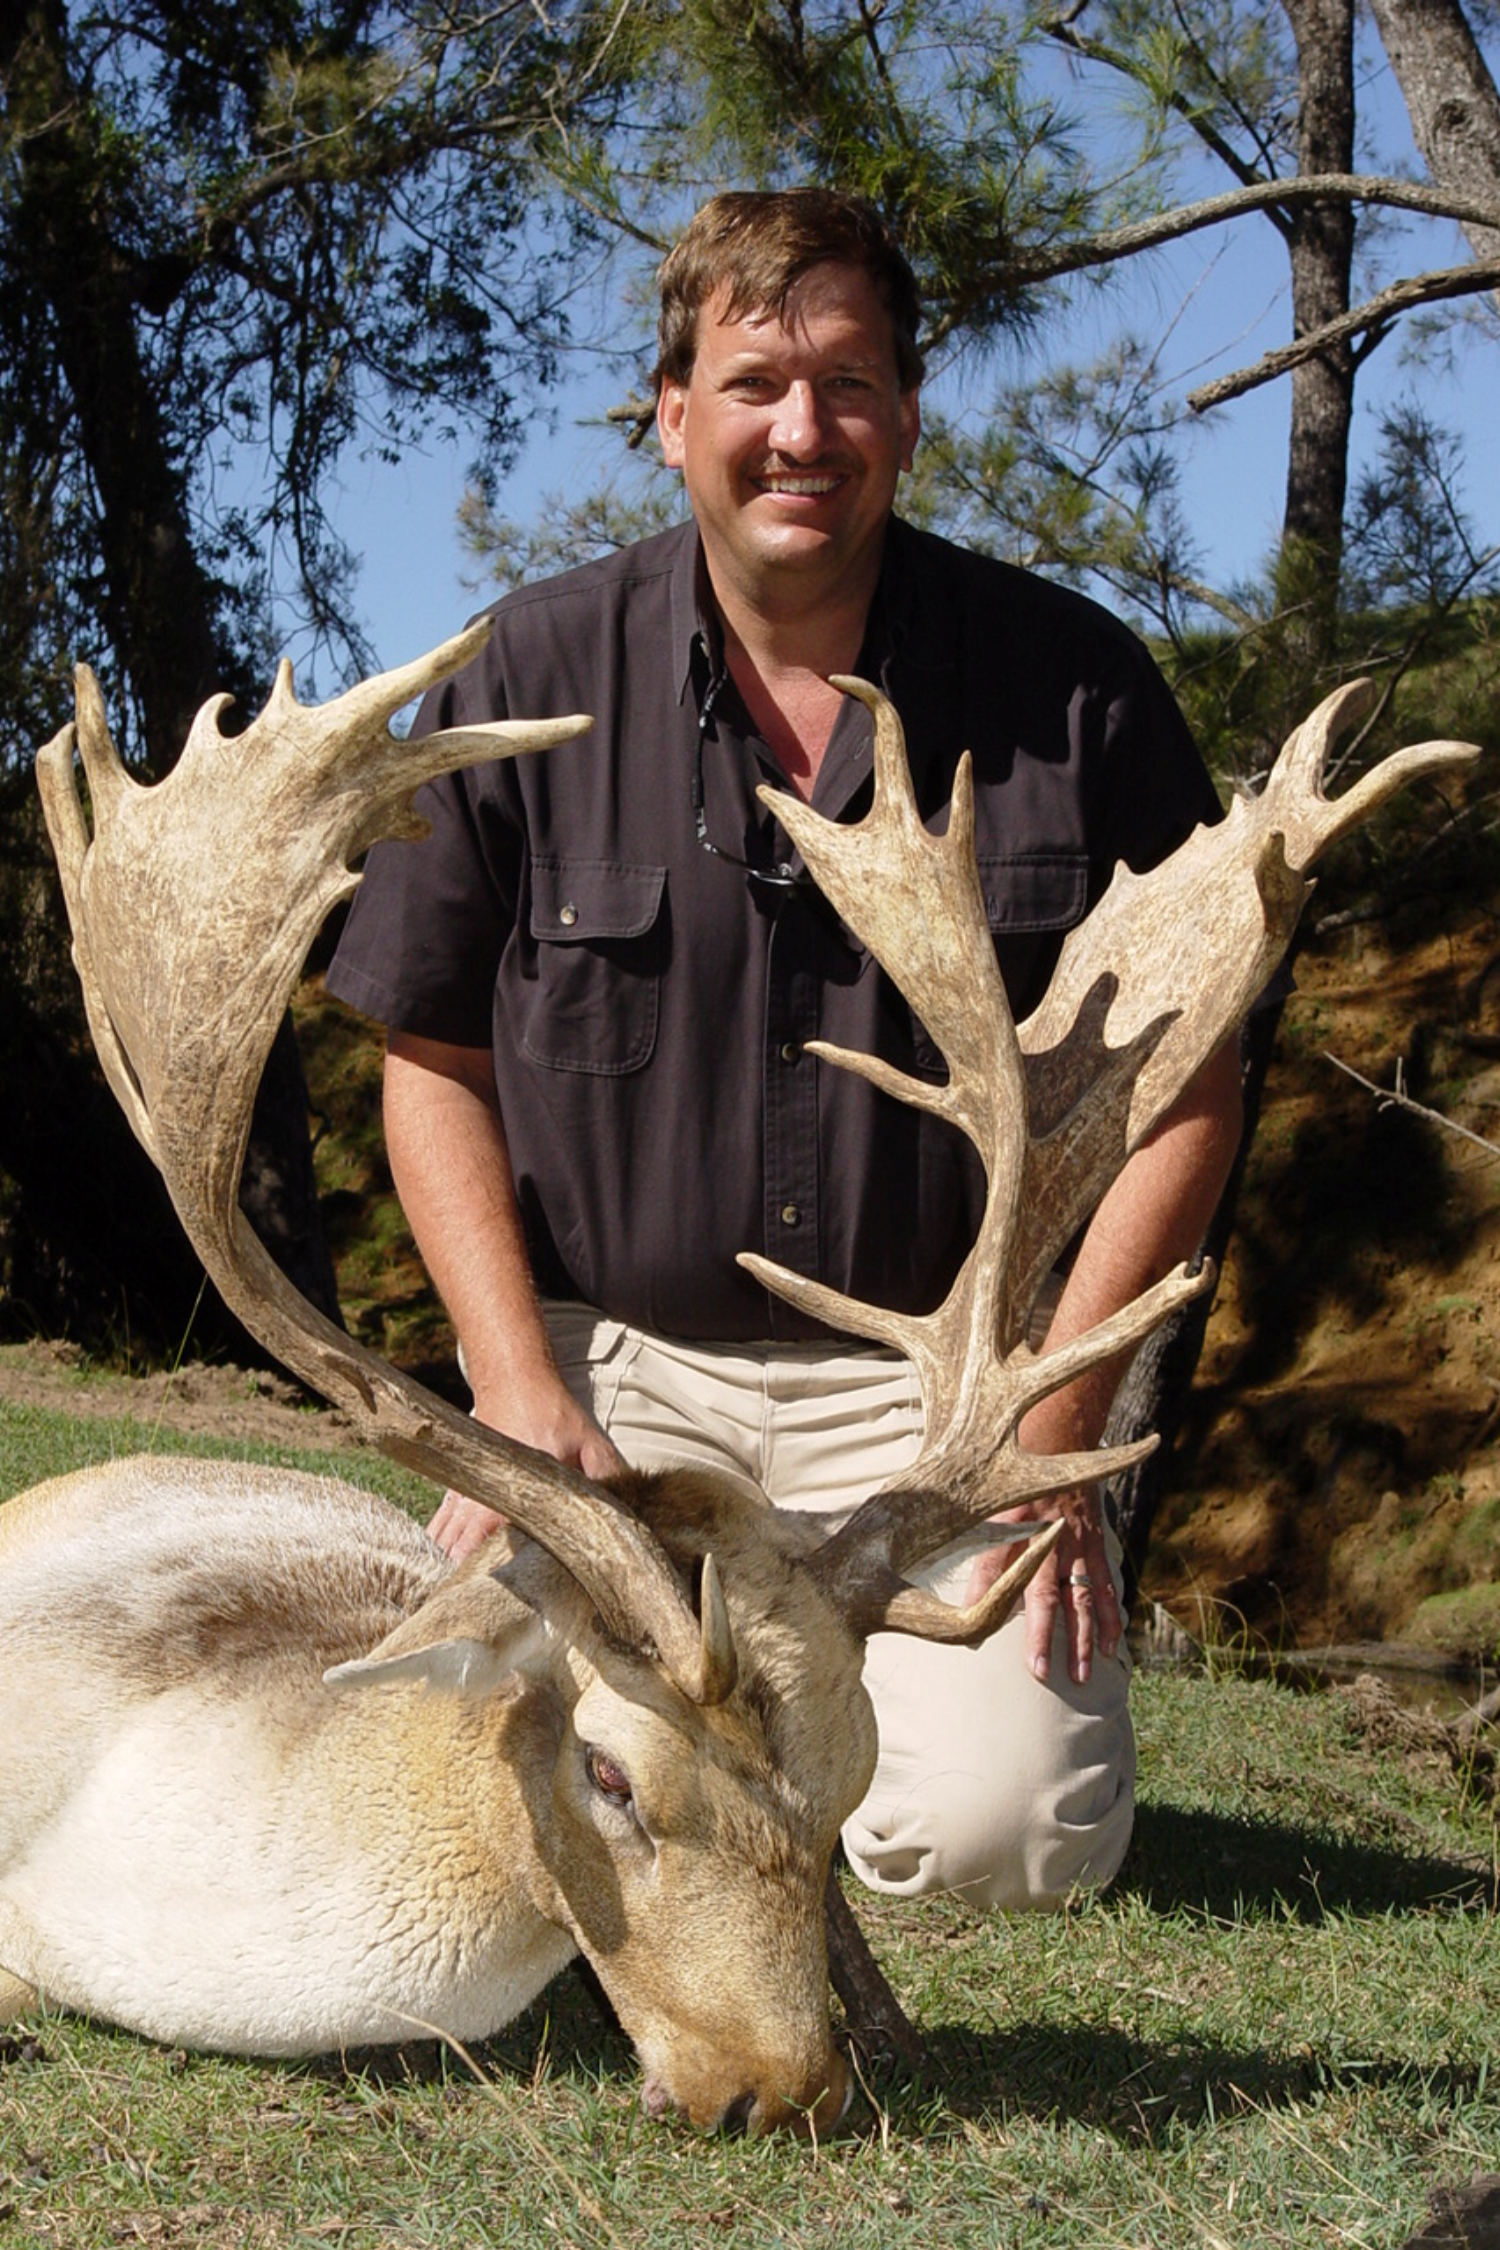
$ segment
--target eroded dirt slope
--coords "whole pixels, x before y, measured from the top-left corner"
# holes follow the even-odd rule
[[[1240,1617],[1260,1634],[1294,1643],[1408,1637],[1500,1648],[1500,1154],[1377,1100],[1326,1058],[1330,1055],[1388,1088],[1403,1057],[1411,1096],[1478,1135],[1500,1140],[1500,972],[1491,965],[1500,934],[1491,918],[1476,918],[1465,935],[1412,942],[1397,956],[1380,936],[1347,931],[1306,951],[1285,1013],[1233,1249],[1224,1272],[1182,1455],[1181,1487],[1159,1516],[1146,1586],[1190,1624],[1203,1603],[1229,1633]]]

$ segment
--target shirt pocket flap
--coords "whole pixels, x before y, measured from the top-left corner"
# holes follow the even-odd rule
[[[988,922],[993,933],[1068,930],[1082,919],[1087,908],[1090,866],[1087,853],[1057,852],[978,855],[977,864]]]
[[[666,879],[665,867],[569,858],[534,860],[532,867],[530,932],[534,940],[556,943],[573,943],[628,940],[643,935],[657,921]]]

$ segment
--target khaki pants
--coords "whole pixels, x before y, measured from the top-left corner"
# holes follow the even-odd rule
[[[844,1828],[844,1844],[855,1873],[875,1891],[901,1895],[954,1890],[980,1908],[1055,1908],[1078,1886],[1104,1884],[1117,1872],[1133,1820],[1134,1744],[1128,1709],[1128,1659],[1096,1659],[1087,1686],[1072,1683],[1059,1621],[1048,1684],[1038,1683],[1025,1663],[1021,1613],[974,1651],[882,1632],[869,1639],[865,1675],[879,1730],[879,1760],[868,1795]],[[650,1335],[575,1304],[548,1305],[548,1326],[563,1376],[629,1462],[642,1468],[700,1465],[747,1479],[779,1507],[821,1515],[832,1532],[864,1497],[908,1465],[921,1443],[922,1410],[915,1380],[904,1359],[875,1346],[774,1345],[703,1346]],[[954,1602],[962,1599],[974,1543],[956,1559],[939,1557],[920,1580]]]

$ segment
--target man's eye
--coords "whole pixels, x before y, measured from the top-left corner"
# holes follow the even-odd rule
[[[586,1753],[586,1767],[590,1781],[594,1788],[611,1803],[623,1809],[629,1809],[633,1802],[633,1790],[628,1774],[622,1766],[605,1752],[595,1747],[590,1747]]]

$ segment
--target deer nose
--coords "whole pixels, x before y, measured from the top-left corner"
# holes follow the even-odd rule
[[[852,2106],[854,2077],[841,2055],[832,2052],[819,2077],[800,2100],[780,2094],[746,2095],[731,2105],[720,2121],[721,2130],[759,2135],[772,2130],[787,2129],[800,2135],[813,2137],[836,2130]]]
[[[720,2120],[720,2130],[730,2136],[744,2135],[750,2125],[757,2106],[757,2096],[752,2089],[743,2093],[728,2105]]]

